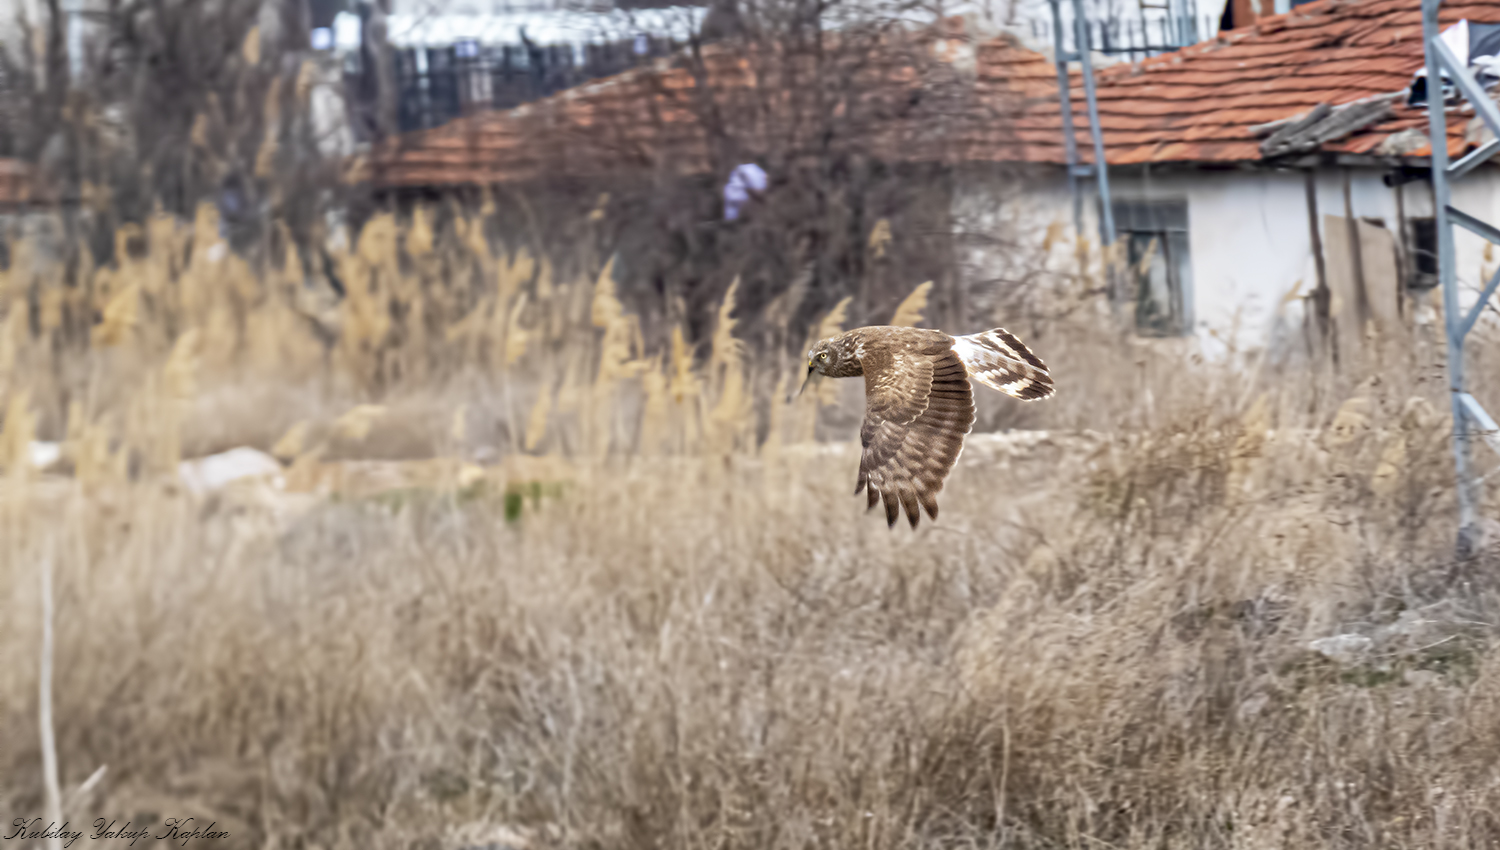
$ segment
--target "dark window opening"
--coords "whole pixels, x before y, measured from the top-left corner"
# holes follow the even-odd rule
[[[1136,331],[1141,335],[1162,337],[1186,335],[1192,331],[1192,281],[1188,231],[1187,206],[1186,201],[1160,201],[1144,202],[1124,201],[1113,205],[1116,228],[1126,246],[1130,280],[1133,286]]]
[[[338,12],[347,11],[349,4],[343,0],[312,0],[308,3],[312,29],[331,27]]]
[[[1414,218],[1408,220],[1409,235],[1411,248],[1410,269],[1410,287],[1420,289],[1432,288],[1438,284],[1438,244],[1435,220],[1431,218]]]

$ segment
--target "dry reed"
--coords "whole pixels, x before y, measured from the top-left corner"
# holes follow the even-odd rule
[[[1483,847],[1500,840],[1500,665],[1493,653],[1492,559],[1452,563],[1452,491],[1445,420],[1434,403],[1430,343],[1416,339],[1379,381],[1274,366],[1251,372],[1163,356],[1104,333],[1085,310],[1033,340],[1057,373],[1061,397],[1036,415],[1048,430],[974,435],[945,493],[942,522],[891,534],[853,498],[852,410],[823,412],[824,443],[811,441],[820,408],[843,397],[833,381],[788,406],[786,381],[736,337],[738,287],[731,286],[703,352],[676,326],[663,350],[649,350],[606,262],[587,278],[560,279],[553,264],[483,239],[483,211],[449,230],[377,217],[335,261],[348,292],[332,313],[313,307],[296,260],[262,270],[220,248],[211,210],[192,227],[153,221],[145,248],[69,283],[13,264],[0,288],[0,388],[6,401],[0,639],[0,812],[41,816],[44,786],[36,722],[42,612],[35,566],[50,551],[57,593],[53,715],[67,820],[160,824],[169,816],[215,822],[231,847],[445,847],[500,843],[538,847]],[[193,497],[171,475],[181,458],[242,444],[269,449],[287,465],[280,487],[263,478]],[[63,442],[63,461],[39,475],[24,461],[34,435]],[[847,298],[806,335],[825,336],[849,322]],[[892,320],[919,323],[929,285],[921,285]],[[54,304],[60,319],[31,322],[30,305]]]

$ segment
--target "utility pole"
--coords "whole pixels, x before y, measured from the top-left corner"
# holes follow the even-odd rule
[[[1466,61],[1461,61],[1441,39],[1438,16],[1441,0],[1422,0],[1422,11],[1433,196],[1439,275],[1442,293],[1453,428],[1453,444],[1459,513],[1458,556],[1472,557],[1479,543],[1479,516],[1482,492],[1471,454],[1473,438],[1482,438],[1491,449],[1500,452],[1500,427],[1465,388],[1465,341],[1500,282],[1500,269],[1491,277],[1475,304],[1465,313],[1459,303],[1454,244],[1454,226],[1461,226],[1494,244],[1500,244],[1500,229],[1452,206],[1450,183],[1492,158],[1500,149],[1500,110],[1468,70]],[[1447,152],[1447,122],[1442,80],[1446,73],[1492,134],[1491,140],[1451,164]]]

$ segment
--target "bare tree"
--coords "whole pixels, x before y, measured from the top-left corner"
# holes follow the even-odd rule
[[[510,134],[528,139],[524,155],[509,161],[501,152],[490,162],[497,178],[547,186],[545,197],[571,196],[570,216],[608,186],[607,237],[622,255],[621,269],[649,331],[681,323],[702,334],[726,286],[739,275],[742,327],[751,335],[768,306],[779,324],[802,325],[849,294],[855,296],[851,320],[886,322],[901,299],[923,280],[937,281],[933,316],[951,320],[962,317],[965,305],[953,271],[950,216],[952,164],[970,155],[980,133],[990,145],[1016,103],[1003,97],[981,97],[974,84],[974,39],[957,21],[942,19],[915,3],[832,3],[813,0],[755,0],[715,5],[700,33],[675,55],[515,117]],[[752,162],[768,175],[766,190],[734,221],[724,220],[721,191],[734,168]]]
[[[46,0],[45,20],[20,22],[26,33],[21,51],[0,49],[0,135],[7,153],[38,165],[54,199],[71,212],[70,223],[87,231],[101,261],[112,251],[112,234],[121,223],[141,220],[157,208],[185,216],[205,200],[219,204],[232,237],[241,245],[268,236],[267,222],[278,219],[307,225],[335,183],[336,169],[320,151],[309,109],[309,90],[316,77],[307,52],[305,7],[294,0],[107,0],[84,16],[85,37],[71,45],[65,37],[66,15],[57,0]],[[29,45],[46,44],[40,56]]]

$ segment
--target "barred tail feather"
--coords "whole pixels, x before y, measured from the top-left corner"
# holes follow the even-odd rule
[[[1053,381],[1044,363],[1012,334],[1000,327],[981,333],[956,337],[953,349],[966,366],[970,377],[998,391],[1025,401],[1046,398],[1054,393]]]

